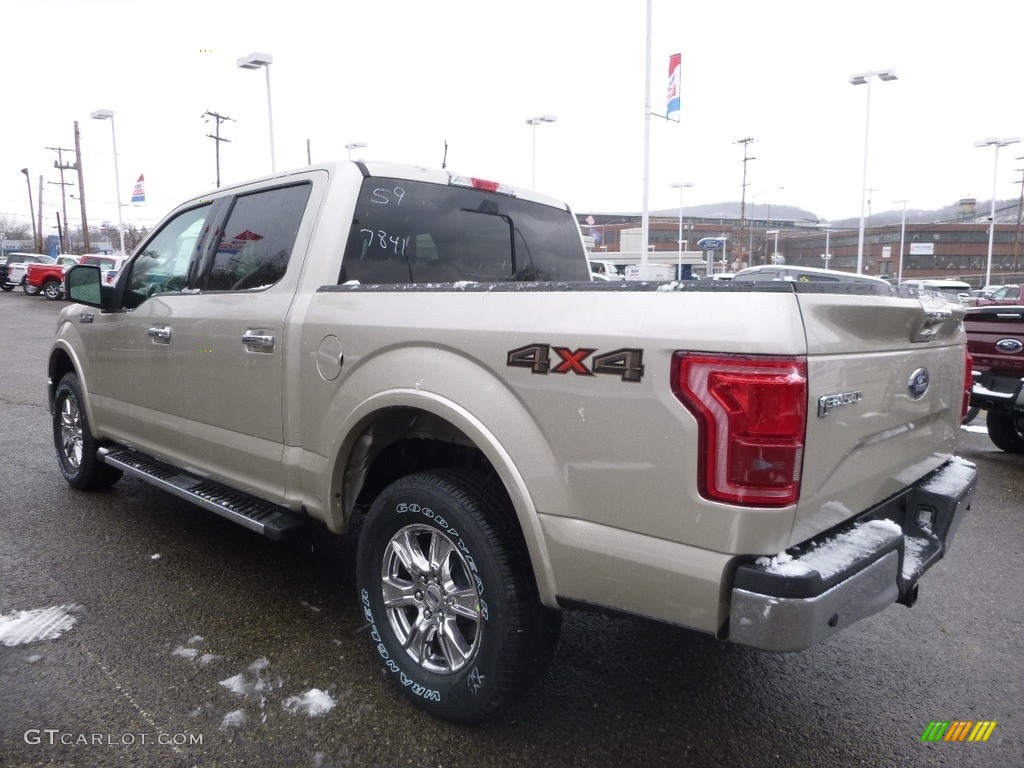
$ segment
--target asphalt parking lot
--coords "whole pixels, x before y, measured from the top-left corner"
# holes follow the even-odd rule
[[[0,516],[0,616],[62,606],[66,629],[55,639],[0,647],[0,765],[9,766],[648,766],[976,766],[1016,768],[1024,764],[1024,568],[1024,457],[1001,453],[987,440],[982,419],[962,434],[960,454],[980,466],[980,490],[947,558],[927,574],[916,607],[893,606],[809,651],[781,656],[732,646],[682,630],[634,619],[567,613],[558,654],[550,671],[530,696],[490,723],[461,727],[432,719],[403,701],[387,685],[366,639],[354,590],[354,543],[315,529],[277,545],[144,484],[126,478],[109,492],[85,495],[67,487],[55,465],[45,398],[45,357],[61,303],[15,292],[0,295],[0,332],[3,338]],[[924,742],[921,736],[932,721],[995,721],[988,742]]]

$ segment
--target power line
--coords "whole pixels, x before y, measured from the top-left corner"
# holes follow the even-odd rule
[[[227,121],[234,121],[232,118],[207,110],[202,117],[206,118],[212,117],[215,121],[215,134],[207,134],[207,137],[214,139],[216,148],[215,152],[216,172],[216,187],[220,188],[220,171],[219,146],[221,142],[230,142],[230,140],[220,136],[220,123]]]

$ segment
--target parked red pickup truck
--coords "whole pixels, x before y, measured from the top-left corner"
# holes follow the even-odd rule
[[[1009,305],[1022,305],[1022,286],[1018,284],[1006,284],[993,291],[986,292],[977,298],[976,306]]]
[[[987,430],[992,441],[998,448],[1009,453],[1024,454],[1024,306],[987,306],[967,309],[964,325],[968,338],[968,351],[972,358],[973,385],[969,406],[986,410]]]
[[[32,263],[27,266],[26,278],[24,284],[25,294],[34,295],[41,292],[48,300],[57,300],[62,298],[64,294],[63,284],[64,272],[70,264],[64,256],[60,262],[54,264]]]

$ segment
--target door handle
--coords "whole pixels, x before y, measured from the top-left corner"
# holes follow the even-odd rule
[[[258,330],[247,330],[242,337],[243,344],[249,351],[258,352],[272,352],[275,344],[275,336]]]
[[[169,344],[172,336],[172,329],[168,326],[156,326],[148,329],[147,333],[154,343],[161,344]]]

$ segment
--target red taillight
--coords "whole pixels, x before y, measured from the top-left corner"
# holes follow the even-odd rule
[[[965,419],[970,406],[970,398],[973,387],[973,359],[970,353],[965,353],[964,388],[962,405],[961,422]]]
[[[796,502],[799,494],[807,414],[807,359],[788,357],[760,357],[678,352],[674,354],[671,386],[676,397],[696,417],[699,427],[699,457],[698,479],[701,495],[713,500],[752,506],[785,506]]]

